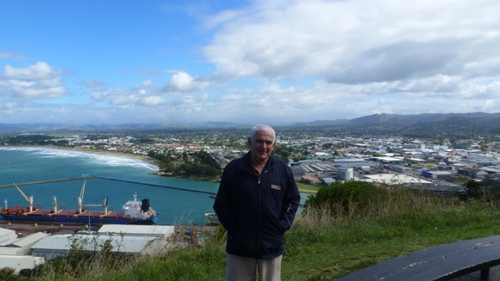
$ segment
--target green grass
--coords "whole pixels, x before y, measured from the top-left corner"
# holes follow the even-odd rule
[[[307,184],[299,182],[297,182],[297,185],[300,192],[307,193],[312,193],[310,194],[316,193],[319,189],[320,187],[316,185]]]
[[[292,229],[286,233],[286,243],[282,269],[282,281],[293,281],[334,280],[360,269],[397,256],[441,244],[474,238],[500,234],[500,212],[495,202],[463,201],[456,199],[432,198],[423,197],[406,192],[392,192],[386,200],[358,210],[354,204],[351,209],[341,211],[323,208],[298,215]],[[109,281],[148,280],[224,280],[225,264],[225,231],[221,227],[205,246],[179,249],[169,252],[157,257],[145,257],[127,262],[118,269],[95,266],[96,270],[80,278],[70,279],[68,273],[53,272],[31,280],[104,280]]]

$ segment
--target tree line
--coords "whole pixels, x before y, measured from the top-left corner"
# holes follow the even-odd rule
[[[216,178],[220,177],[222,170],[219,163],[208,153],[202,150],[198,152],[194,152],[191,156],[186,152],[182,152],[182,159],[178,160],[174,158],[170,152],[166,154],[156,152],[152,150],[148,152],[148,156],[158,161],[160,170],[165,173],[174,176],[193,177],[212,178]]]

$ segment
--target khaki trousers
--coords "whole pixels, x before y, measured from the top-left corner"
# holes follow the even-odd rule
[[[281,265],[282,257],[281,255],[273,259],[256,259],[243,257],[235,255],[228,255],[227,260],[226,281],[255,281],[258,274],[258,281],[281,281]]]

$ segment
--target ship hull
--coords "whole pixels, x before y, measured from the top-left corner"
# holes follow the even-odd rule
[[[3,219],[7,221],[20,222],[34,222],[57,223],[72,223],[85,224],[89,223],[94,224],[132,224],[149,225],[156,224],[158,220],[158,216],[148,219],[138,219],[116,218],[102,218],[76,217],[66,217],[44,216],[31,216],[7,215],[3,214]]]

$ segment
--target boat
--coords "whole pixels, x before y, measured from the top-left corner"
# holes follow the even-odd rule
[[[207,218],[208,222],[207,226],[208,225],[211,226],[215,226],[220,224],[220,222],[216,213],[205,213],[205,217]]]
[[[156,224],[159,216],[151,207],[148,199],[137,200],[137,193],[134,194],[132,200],[128,200],[123,206],[121,212],[108,211],[108,201],[105,197],[103,204],[83,204],[83,197],[85,186],[85,180],[78,200],[78,210],[58,210],[56,196],[53,200],[53,209],[37,209],[33,204],[33,196],[28,197],[18,186],[14,184],[23,196],[28,202],[28,207],[24,207],[20,205],[12,207],[7,207],[7,200],[4,201],[5,207],[1,209],[1,214],[4,220],[9,221],[32,222],[63,223],[75,223],[80,224],[84,223],[95,224],[140,224],[147,225]],[[92,206],[102,206],[104,211],[92,211],[85,208]]]

